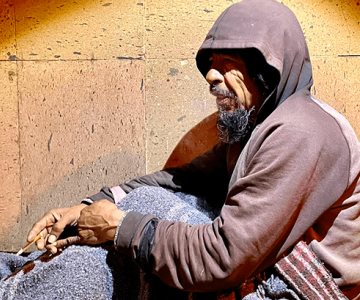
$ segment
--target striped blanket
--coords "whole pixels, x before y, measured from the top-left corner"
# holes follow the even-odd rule
[[[294,248],[292,252],[281,260],[275,265],[275,269],[282,275],[291,286],[303,299],[310,300],[343,300],[347,299],[342,293],[337,285],[334,281],[332,276],[315,254],[304,242],[299,242]]]
[[[346,300],[348,299],[340,290],[330,273],[312,250],[304,242],[300,241],[293,249],[291,253],[279,260],[267,273],[267,278],[261,275],[256,277],[242,285],[237,289],[232,290],[226,295],[219,295],[217,300],[271,300],[276,299],[287,300]]]

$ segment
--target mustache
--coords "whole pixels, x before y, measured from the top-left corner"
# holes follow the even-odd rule
[[[239,99],[238,98],[237,96],[234,92],[226,90],[225,90],[216,85],[212,84],[211,84],[209,88],[211,94],[216,97],[224,97],[229,98],[235,100]]]

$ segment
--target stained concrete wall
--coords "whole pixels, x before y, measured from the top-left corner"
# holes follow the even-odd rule
[[[194,56],[207,31],[221,11],[235,1],[223,0],[175,0],[170,2],[163,0],[76,0],[0,0],[0,234],[0,250],[16,251],[23,242],[30,225],[50,207],[69,205],[94,192],[104,185],[113,185],[135,176],[161,168],[181,136],[207,115],[215,111],[214,100],[209,96],[206,83],[196,70]],[[297,15],[305,32],[312,57],[315,81],[314,94],[323,99],[345,114],[359,134],[360,46],[360,3],[355,0],[300,0],[282,1],[291,7]]]

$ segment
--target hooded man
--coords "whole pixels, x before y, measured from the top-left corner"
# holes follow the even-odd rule
[[[105,188],[79,206],[54,210],[35,224],[28,237],[29,242],[40,232],[46,237],[38,241],[38,247],[43,249],[45,242],[52,251],[72,243],[97,244],[113,240],[119,255],[127,255],[139,263],[140,267],[156,275],[168,285],[188,291],[214,291],[237,287],[282,262],[281,258],[290,253],[299,242],[327,268],[338,286],[351,299],[360,295],[360,213],[359,194],[360,155],[358,139],[348,122],[332,108],[311,96],[310,91],[313,82],[310,59],[303,33],[296,18],[288,8],[274,0],[245,0],[231,6],[222,13],[209,32],[196,57],[197,66],[210,85],[210,92],[215,96],[219,111],[219,126],[221,141],[215,147],[184,166],[164,170],[138,178],[113,188]],[[141,186],[156,186],[175,192],[180,191],[205,198],[212,206],[221,208],[219,215],[210,223],[197,225],[165,220],[135,211],[124,212],[111,202],[119,203],[127,193]],[[78,235],[64,240],[56,240],[67,224],[77,224]],[[319,290],[328,284],[321,282]],[[302,278],[307,271],[296,275]],[[323,299],[339,299],[330,296]]]

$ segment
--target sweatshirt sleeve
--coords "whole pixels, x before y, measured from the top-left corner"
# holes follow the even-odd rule
[[[154,231],[151,250],[147,259],[150,266],[145,266],[168,284],[177,288],[193,291],[208,291],[229,288],[237,285],[268,266],[288,248],[301,238],[305,232],[323,212],[327,210],[340,196],[346,188],[348,176],[348,148],[341,135],[322,135],[321,128],[310,130],[284,125],[278,125],[259,133],[260,138],[250,147],[245,174],[237,179],[231,188],[220,215],[213,223],[194,226],[179,222],[159,220]],[[128,249],[136,260],[136,249],[142,249],[144,241],[149,244],[143,234],[146,224],[133,228],[127,225],[131,224],[131,216],[127,216],[122,225],[127,228],[127,236],[120,237],[120,245],[128,245]],[[128,241],[121,241],[124,237]]]

